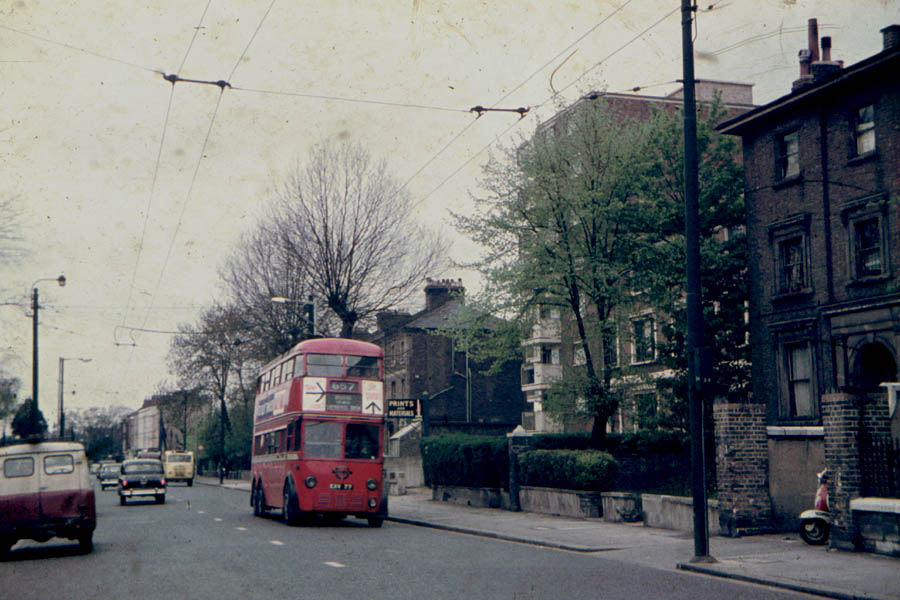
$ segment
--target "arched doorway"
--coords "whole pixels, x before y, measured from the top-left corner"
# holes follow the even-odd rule
[[[856,385],[867,392],[872,392],[876,393],[885,391],[880,387],[880,383],[897,381],[897,364],[893,354],[885,345],[879,342],[873,342],[864,346],[857,351],[854,363],[854,377]]]

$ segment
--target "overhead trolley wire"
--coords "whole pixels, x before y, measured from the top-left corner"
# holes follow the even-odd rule
[[[137,272],[143,251],[150,214],[158,178],[164,144],[175,91],[174,81],[171,89],[160,141],[157,154],[150,194],[145,212],[138,252],[132,274],[131,282],[129,288],[128,298],[120,327],[125,327],[131,306]],[[179,66],[179,72],[184,67],[204,21],[212,0],[208,0],[186,51]],[[130,368],[133,353],[129,353],[125,368],[121,371],[116,368],[117,372],[121,373],[119,378],[120,382],[125,378]],[[155,291],[145,312],[143,324],[146,324],[156,296]],[[137,346],[136,341],[132,338],[133,342],[132,346]],[[118,354],[114,363],[118,364]],[[157,290],[159,285],[159,281],[157,281]]]
[[[228,77],[229,80],[233,78],[234,74],[253,42],[272,9],[276,0],[272,0],[268,8],[260,20],[255,30],[242,53],[238,58]]]
[[[577,78],[572,82],[564,87],[560,92],[555,92],[542,102],[535,107],[537,108],[543,107],[558,95],[564,92],[571,87],[589,73],[639,39],[672,15],[680,11],[680,6],[668,12],[659,19],[602,59],[586,70]],[[506,128],[491,141],[476,152],[461,165],[443,180],[416,204],[420,204],[429,198],[460,172],[478,156],[493,145],[521,122],[521,118]],[[545,68],[554,60],[570,49],[575,43],[563,50],[539,69],[539,71]],[[626,5],[623,5],[601,22],[598,26],[607,20]],[[501,102],[507,98],[509,94],[500,99]],[[596,26],[589,31],[596,30]],[[578,40],[579,41],[584,38],[587,34]],[[533,77],[534,73],[529,78]],[[441,152],[447,148],[445,147]]]
[[[54,45],[63,47],[109,61],[128,66],[155,73],[159,72],[158,70],[135,63],[116,58],[63,42],[56,41],[39,35],[23,31],[6,25],[0,24],[0,28],[37,40]]]
[[[533,72],[515,87],[504,95],[492,105],[492,108],[497,106],[525,85],[539,73],[579,43],[632,2],[632,0],[627,0],[599,22],[589,29],[573,42],[559,52]],[[435,154],[424,163],[412,176],[407,179],[400,189],[404,189],[454,143],[474,125],[476,121],[471,121],[455,136],[451,139]],[[430,192],[420,199],[416,204],[418,206],[426,200],[435,192],[459,172],[494,142],[481,149]],[[501,135],[505,135],[512,127],[508,127]],[[466,112],[470,112],[480,107],[474,107]],[[526,115],[520,112],[520,120]],[[477,117],[481,117],[480,111]]]
[[[232,85],[231,90],[272,95],[290,96],[314,99],[374,105],[403,108],[428,110],[439,111],[469,113],[468,109],[409,103],[405,103],[375,100],[342,96],[334,96],[300,92],[268,90],[244,87]]]
[[[665,14],[659,19],[637,34],[625,43],[586,70],[574,80],[560,90],[561,94],[576,84],[589,73],[597,68],[606,62],[611,58],[642,37],[651,30],[675,13],[680,12],[681,7],[679,6]],[[548,103],[555,96],[552,96],[537,106],[541,107]]]

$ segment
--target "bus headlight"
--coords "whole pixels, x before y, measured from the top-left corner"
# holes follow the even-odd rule
[[[371,491],[372,491],[376,490],[377,486],[377,481],[373,478],[371,478],[366,481],[366,487]]]
[[[317,480],[315,476],[309,475],[304,481],[306,487],[311,489],[315,487],[317,484]]]
[[[369,508],[373,509],[377,507],[378,503],[378,502],[375,498],[371,498],[368,500],[368,504]]]

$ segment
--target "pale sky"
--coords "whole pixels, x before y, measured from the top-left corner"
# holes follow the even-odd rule
[[[165,361],[170,335],[132,329],[171,331],[195,318],[221,292],[217,272],[240,234],[252,228],[278,185],[315,143],[347,139],[365,145],[376,158],[382,158],[418,202],[420,220],[451,234],[447,210],[470,211],[469,194],[479,194],[478,181],[490,148],[509,147],[554,113],[555,102],[569,103],[588,90],[623,92],[640,85],[644,94],[658,96],[676,90],[681,74],[680,0],[444,1],[299,2],[286,0],[175,0],[144,2],[85,0],[5,0],[0,2],[0,193],[21,211],[24,260],[0,267],[0,331],[0,370],[22,379],[21,397],[31,396],[32,339],[29,300],[33,281],[66,274],[67,286],[40,281],[39,404],[50,424],[57,422],[58,358],[90,357],[92,362],[65,361],[65,407],[124,405],[135,409],[162,384],[175,385]],[[705,0],[697,19],[696,77],[754,83],[754,101],[760,105],[787,93],[799,72],[796,53],[807,45],[807,19],[818,17],[820,35],[833,37],[833,57],[850,65],[881,50],[881,27],[900,22],[900,2],[885,0]],[[478,119],[468,110],[475,105],[533,109],[523,120],[513,113],[489,113]],[[181,81],[173,87],[160,73],[206,81],[226,80],[233,89]],[[458,239],[451,258],[465,262],[478,250]],[[463,278],[470,290],[478,285],[474,274],[452,269],[442,276]]]

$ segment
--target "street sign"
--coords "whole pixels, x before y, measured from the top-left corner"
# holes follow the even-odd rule
[[[418,402],[416,398],[390,398],[387,400],[388,404],[388,416],[396,418],[413,418],[418,416]]]

